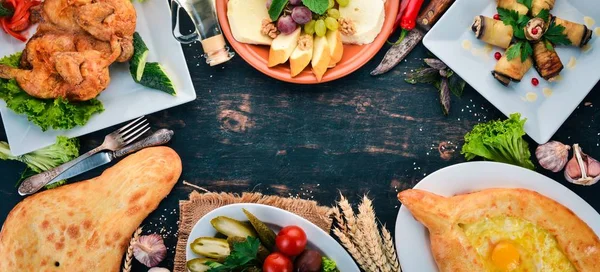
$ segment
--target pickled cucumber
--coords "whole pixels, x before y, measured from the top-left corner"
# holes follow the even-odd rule
[[[223,216],[219,216],[211,219],[211,224],[217,231],[230,237],[241,237],[245,238],[249,236],[256,237],[257,233],[253,229],[242,222],[228,217]]]
[[[196,259],[189,260],[186,264],[186,266],[190,272],[205,272],[211,269],[206,263],[207,262],[216,262],[217,261],[209,258],[194,258]]]
[[[269,250],[273,250],[275,246],[276,233],[264,223],[246,209],[243,209],[243,211],[255,230],[262,244]]]
[[[201,237],[194,240],[190,245],[191,250],[195,253],[203,256],[218,259],[223,259],[230,255],[230,247],[227,240],[211,237]]]
[[[262,262],[264,262],[264,261],[271,252],[265,247],[261,244],[260,243],[257,255],[258,259]],[[233,250],[234,246],[234,244],[242,243],[246,241],[246,238],[240,237],[236,237],[232,236],[227,238],[227,241],[229,245],[231,250]]]

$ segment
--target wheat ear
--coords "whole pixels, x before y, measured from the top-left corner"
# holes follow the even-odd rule
[[[334,235],[336,235],[342,244],[361,267],[366,270],[365,265],[363,260],[364,258],[362,255],[352,242],[350,238],[342,231],[338,228],[334,228],[333,231]]]
[[[129,246],[127,250],[123,267],[122,272],[130,272],[131,270],[131,266],[133,255],[133,246],[138,239],[142,232],[142,227],[139,227],[134,233],[132,238],[129,243]]]
[[[400,272],[401,270],[397,256],[395,248],[393,239],[391,233],[387,230],[386,225],[382,226],[382,233],[384,245],[384,251],[386,255],[388,262],[390,265],[393,271],[397,271]]]
[[[372,205],[372,201],[365,196],[364,195],[362,203],[359,206],[358,220],[361,231],[363,231],[369,253],[369,254],[379,271],[387,272],[391,272],[390,268],[387,263],[387,258],[383,251],[383,242],[379,232],[375,218],[375,214]]]
[[[340,195],[340,200],[338,204],[342,211],[346,225],[347,229],[347,234],[350,234],[351,238],[355,233],[357,228],[356,227],[356,217],[354,212],[351,206],[346,198],[341,194]]]
[[[333,216],[334,220],[337,224],[338,227],[341,232],[346,233],[347,233],[347,227],[345,222],[340,211],[340,207],[336,205],[334,208],[333,212]]]

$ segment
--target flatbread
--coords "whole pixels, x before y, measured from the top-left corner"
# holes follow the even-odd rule
[[[472,223],[487,218],[491,218],[499,216],[508,216],[523,219],[547,231],[554,236],[561,250],[578,271],[600,271],[600,241],[598,237],[590,227],[570,210],[557,202],[536,192],[523,189],[489,189],[481,191],[447,198],[425,191],[413,189],[404,191],[398,194],[398,198],[409,210],[415,218],[426,226],[430,232],[431,250],[440,271],[468,272],[477,271],[485,271],[483,264],[478,258],[475,250],[470,244],[458,225]]]
[[[88,180],[67,185],[30,196],[15,206],[8,216],[0,233],[0,272],[46,271],[87,272],[97,271],[102,272],[119,271],[122,258],[132,234],[140,224],[158,205],[169,193],[179,178],[182,170],[181,160],[175,151],[166,147],[155,147],[145,149],[124,159],[112,167],[103,172],[101,176]]]

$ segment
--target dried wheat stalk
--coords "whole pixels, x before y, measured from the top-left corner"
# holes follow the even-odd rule
[[[340,207],[336,205],[334,208],[333,213],[333,217],[339,229],[342,233],[347,233],[347,227],[345,222],[340,211]]]
[[[385,225],[381,227],[384,245],[384,251],[386,255],[388,262],[390,265],[392,270],[400,272],[401,270],[397,256],[393,240],[391,233],[387,230],[386,226]]]
[[[347,199],[341,194],[340,195],[340,200],[338,204],[342,211],[346,223],[347,231],[346,233],[351,235],[352,237],[355,233],[357,228],[356,225],[356,217],[352,208]]]
[[[378,269],[378,271],[391,272],[391,270],[387,263],[387,258],[383,250],[383,242],[378,229],[374,211],[372,205],[372,201],[365,196],[364,196],[361,204],[359,205],[358,224],[364,233],[364,239],[371,258]]]
[[[352,242],[350,238],[344,232],[337,228],[334,228],[333,231],[334,235],[336,235],[341,242],[342,244],[356,261],[360,267],[363,267],[366,271],[365,266],[363,259],[363,256],[355,246]]]
[[[132,238],[130,241],[129,246],[127,250],[123,267],[122,272],[130,272],[131,270],[131,264],[133,257],[133,247],[134,243],[138,240],[142,232],[142,227],[139,227],[134,233]]]

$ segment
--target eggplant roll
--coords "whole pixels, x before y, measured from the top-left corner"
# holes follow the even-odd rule
[[[507,87],[510,81],[520,82],[524,75],[532,66],[532,61],[530,57],[523,62],[522,62],[520,57],[517,57],[509,61],[505,53],[497,62],[493,71],[492,70],[492,75],[500,82]]]
[[[481,40],[489,44],[500,47],[505,49],[508,48],[513,38],[513,30],[511,26],[505,25],[502,21],[496,20],[492,18],[480,15],[475,17],[474,21],[471,28],[475,34],[476,38]]]
[[[554,6],[555,2],[555,0],[533,0],[532,3],[532,5],[531,12],[533,16],[537,16],[537,15],[540,11],[544,9],[548,10],[552,10]]]
[[[526,15],[527,14],[529,10],[528,9],[525,5],[518,3],[517,0],[497,0],[497,7],[502,8],[510,10],[514,10],[518,12],[518,13],[522,15]]]
[[[555,50],[549,50],[543,41],[540,41],[533,44],[533,60],[535,68],[542,78],[549,80],[559,75],[564,67],[558,55]]]
[[[592,38],[592,30],[588,29],[587,25],[572,22],[570,21],[564,20],[555,16],[551,16],[551,25],[553,21],[556,25],[560,25],[566,28],[563,32],[571,42],[571,45],[581,47],[585,46]]]

